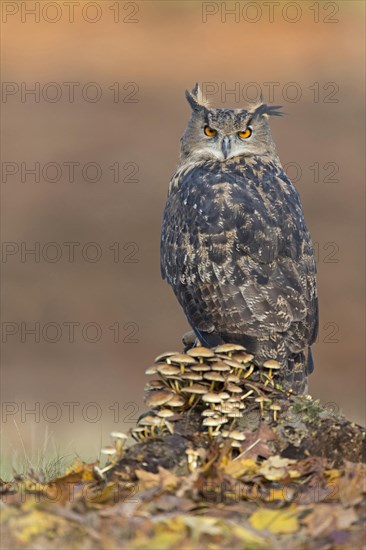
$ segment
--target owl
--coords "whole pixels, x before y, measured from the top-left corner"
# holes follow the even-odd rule
[[[283,387],[301,393],[307,392],[307,376],[314,369],[310,347],[317,338],[318,312],[315,257],[310,235],[305,222],[299,194],[284,171],[276,151],[269,124],[270,116],[281,116],[281,107],[267,105],[261,101],[245,109],[230,109],[210,108],[197,84],[192,91],[185,94],[192,111],[188,125],[181,139],[180,163],[170,182],[168,196],[164,211],[161,238],[161,274],[171,286],[198,340],[208,348],[223,343],[242,344],[254,357],[259,369],[269,358],[280,362],[279,380]]]

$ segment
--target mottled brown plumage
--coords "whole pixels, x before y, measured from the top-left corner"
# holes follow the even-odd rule
[[[278,108],[260,104],[246,110],[211,109],[203,102],[198,86],[187,97],[193,109],[192,116],[182,140],[181,164],[171,181],[164,216],[161,241],[161,274],[170,284],[199,340],[209,348],[226,341],[243,344],[260,364],[272,357],[282,364],[282,383],[298,392],[306,390],[307,373],[312,371],[311,355],[307,353],[317,334],[317,301],[315,260],[310,236],[305,223],[299,195],[282,168],[269,130],[268,116],[279,114]],[[248,128],[252,135],[246,140],[240,138]],[[212,137],[206,137],[206,126],[216,134]]]

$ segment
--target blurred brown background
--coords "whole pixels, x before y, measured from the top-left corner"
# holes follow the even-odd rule
[[[364,385],[363,262],[363,132],[364,2],[299,2],[297,11],[287,1],[271,8],[262,3],[238,2],[240,13],[225,16],[220,2],[98,2],[76,2],[73,18],[63,2],[40,2],[40,12],[31,15],[35,2],[3,2],[3,56],[2,299],[2,451],[4,472],[9,473],[12,460],[18,467],[28,460],[37,465],[38,458],[78,454],[85,459],[96,459],[111,430],[126,429],[143,409],[144,370],[160,351],[181,347],[180,340],[188,325],[168,285],[160,279],[159,256],[160,225],[169,179],[177,164],[180,137],[190,114],[183,92],[198,80],[212,93],[212,104],[241,107],[261,89],[266,100],[283,105],[288,115],[271,123],[280,156],[302,197],[306,218],[317,250],[320,309],[320,336],[314,351],[316,367],[310,383],[311,394],[360,423],[364,423]],[[25,331],[39,323],[39,338]],[[26,172],[39,163],[40,178]],[[24,252],[39,246],[39,257]],[[234,1],[223,5],[233,10]],[[69,175],[74,162],[74,180]],[[74,322],[74,339],[69,335]],[[24,93],[33,87],[35,95]],[[275,95],[271,99],[269,81]]]

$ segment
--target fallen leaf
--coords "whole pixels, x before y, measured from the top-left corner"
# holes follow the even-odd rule
[[[284,479],[288,477],[293,478],[299,477],[300,475],[298,471],[295,468],[291,469],[291,466],[297,462],[291,459],[286,458],[282,458],[278,455],[274,455],[276,456],[269,457],[262,465],[259,469],[258,473],[259,473],[268,480],[272,481],[276,481]]]
[[[358,520],[358,516],[353,508],[344,509],[341,505],[319,504],[313,508],[312,512],[305,517],[301,522],[307,526],[312,537],[317,537],[328,533],[335,530],[340,530],[349,528],[352,524]]]
[[[233,478],[238,479],[243,476],[248,474],[253,475],[257,473],[259,467],[253,459],[243,459],[239,460],[235,459],[236,460],[231,460],[226,463],[223,468],[224,472]]]
[[[250,523],[256,530],[266,530],[275,533],[294,533],[299,529],[299,525],[297,517],[297,505],[292,505],[289,507],[284,509],[276,510],[261,508],[252,514],[249,518]]]
[[[246,438],[242,445],[242,450],[240,457],[250,458],[257,459],[259,455],[260,457],[267,458],[271,456],[272,452],[268,444],[272,440],[276,439],[274,432],[266,422],[262,421],[258,429],[254,432],[243,432]]]
[[[135,473],[139,480],[139,490],[151,489],[152,488],[160,485],[162,489],[175,489],[180,482],[179,478],[174,474],[167,470],[159,466],[158,473],[155,474],[144,470],[139,469],[135,471]]]

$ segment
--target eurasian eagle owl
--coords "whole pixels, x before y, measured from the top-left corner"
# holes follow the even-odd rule
[[[307,376],[313,369],[310,347],[317,337],[318,316],[315,257],[298,193],[282,168],[269,127],[269,117],[281,115],[280,107],[267,105],[262,102],[247,109],[213,109],[208,106],[197,84],[191,93],[185,92],[193,114],[181,139],[180,165],[171,180],[163,221],[161,241],[161,272],[172,288],[184,311],[188,321],[202,344],[211,347],[225,342],[242,344],[253,355],[259,366],[269,359],[275,359],[281,364],[280,381],[283,386],[299,393],[307,390]]]

